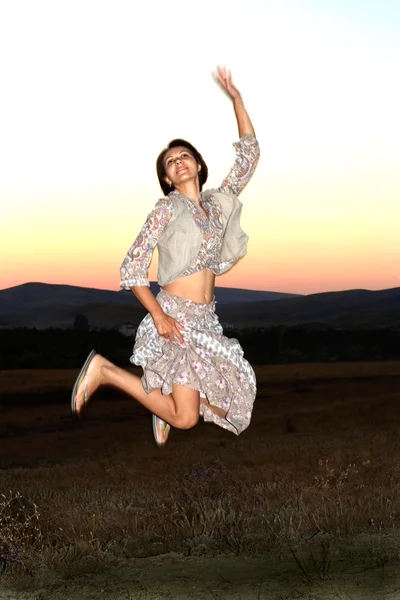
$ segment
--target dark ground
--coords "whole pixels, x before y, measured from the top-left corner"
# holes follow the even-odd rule
[[[0,383],[3,394],[0,398],[0,490],[18,486],[22,492],[46,473],[53,473],[50,479],[55,488],[69,477],[73,486],[75,473],[93,470],[91,485],[109,485],[117,470],[155,488],[167,477],[178,477],[193,464],[212,464],[216,459],[248,482],[310,482],[316,477],[323,481],[322,465],[330,463],[337,473],[353,463],[367,486],[372,481],[369,494],[373,506],[373,497],[383,493],[379,483],[380,473],[393,473],[398,469],[400,412],[400,365],[396,363],[361,365],[295,366],[274,368],[258,367],[259,391],[250,428],[238,437],[210,424],[201,423],[190,431],[172,431],[166,448],[160,451],[153,442],[150,415],[135,403],[111,390],[104,390],[93,399],[86,416],[80,423],[73,423],[69,413],[69,386],[75,375],[75,371],[43,375],[27,372],[0,372]],[[294,600],[298,598],[327,599],[397,600],[400,596],[400,539],[396,511],[393,529],[367,528],[368,516],[365,528],[337,541],[331,531],[298,531],[304,540],[297,554],[281,545],[262,555],[200,555],[171,551],[159,555],[120,560],[95,572],[68,577],[46,575],[41,586],[35,581],[35,591],[11,591],[6,571],[0,583],[0,599],[71,600],[108,598],[153,600],[160,598]],[[329,568],[321,572],[322,551],[331,548]],[[394,502],[400,491],[396,481],[386,495]],[[381,559],[370,561],[372,549],[381,551]]]

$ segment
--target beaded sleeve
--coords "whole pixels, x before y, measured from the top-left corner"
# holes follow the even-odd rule
[[[148,216],[139,234],[128,251],[120,267],[120,288],[129,289],[134,286],[149,286],[148,271],[154,249],[161,234],[169,222],[172,216],[172,202],[170,198],[166,197],[157,202],[156,206]]]
[[[257,139],[253,136],[249,134],[244,134],[239,140],[233,144],[236,151],[236,159],[229,173],[218,189],[219,192],[230,193],[238,196],[244,188],[252,176],[257,165],[260,153]]]

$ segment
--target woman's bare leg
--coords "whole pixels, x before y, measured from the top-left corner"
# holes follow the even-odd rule
[[[182,429],[187,429],[193,427],[199,419],[199,392],[186,387],[174,384],[172,394],[163,395],[160,390],[155,390],[148,394],[144,390],[141,380],[138,376],[118,367],[97,353],[92,360],[87,371],[88,393],[88,398],[102,385],[111,385],[123,391],[138,401],[153,413],[174,427]],[[76,405],[78,414],[84,405],[84,391],[85,385],[83,381],[77,392]]]
[[[226,418],[226,411],[216,406],[210,404],[207,399],[203,398],[200,400],[202,404],[206,405],[213,413],[223,418]]]

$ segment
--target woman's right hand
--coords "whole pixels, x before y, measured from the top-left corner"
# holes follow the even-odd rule
[[[181,332],[185,330],[183,326],[177,321],[174,318],[163,313],[163,314],[154,316],[152,317],[157,331],[159,335],[171,341],[178,340],[181,344],[185,343]]]

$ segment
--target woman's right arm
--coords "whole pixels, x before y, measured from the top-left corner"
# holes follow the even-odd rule
[[[120,271],[121,277],[120,286],[126,289],[130,289],[138,300],[151,315],[158,333],[167,339],[172,340],[176,338],[182,343],[183,339],[180,333],[184,328],[174,319],[165,314],[162,308],[155,298],[149,286],[148,271],[154,249],[162,232],[168,224],[172,216],[172,201],[167,197],[160,200],[154,209],[148,216],[144,225],[129,250],[121,265]]]
[[[155,207],[148,216],[139,234],[129,249],[120,267],[120,287],[128,290],[138,286],[150,286],[148,278],[148,271],[154,249],[160,236],[169,222],[172,216],[172,201],[167,197],[158,201]]]

